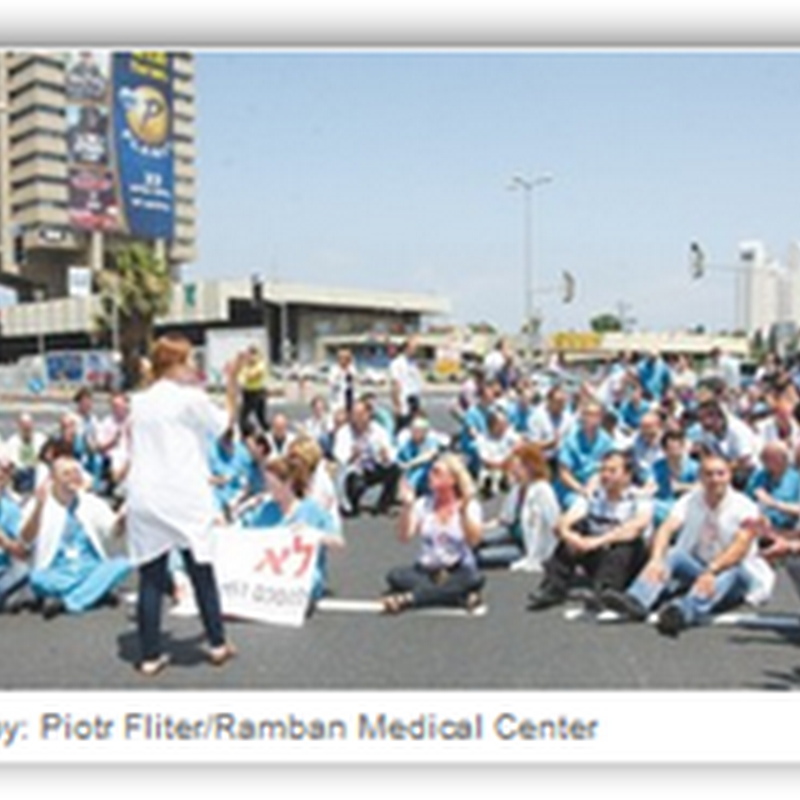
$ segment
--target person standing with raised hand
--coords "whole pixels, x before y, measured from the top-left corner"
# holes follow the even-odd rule
[[[152,352],[153,383],[131,399],[131,465],[128,479],[127,532],[131,560],[139,569],[139,589],[137,619],[141,653],[138,669],[143,675],[154,676],[168,664],[168,656],[163,652],[160,634],[162,600],[166,590],[169,554],[174,549],[180,550],[189,573],[209,645],[208,658],[213,665],[220,666],[236,654],[236,649],[226,640],[217,584],[212,563],[212,530],[216,513],[207,455],[208,436],[218,437],[235,424],[238,375],[243,361],[242,354],[226,367],[226,410],[220,409],[199,385],[192,361],[192,348],[189,340],[179,336],[163,336],[156,342]]]

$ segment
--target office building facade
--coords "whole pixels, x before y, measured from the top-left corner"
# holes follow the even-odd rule
[[[196,198],[194,61],[190,53],[117,53],[90,51],[0,52],[0,284],[16,289],[20,301],[68,296],[70,267],[101,268],[119,244],[139,239],[151,241],[178,274],[181,265],[195,260]]]

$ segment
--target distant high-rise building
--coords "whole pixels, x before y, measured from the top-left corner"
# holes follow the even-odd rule
[[[195,260],[196,221],[195,116],[194,62],[191,54],[154,52],[113,53],[101,50],[0,52],[0,283],[18,290],[20,300],[33,299],[39,290],[51,298],[68,294],[68,267],[83,266],[99,269],[118,244],[134,240],[152,241],[177,273],[181,265]]]

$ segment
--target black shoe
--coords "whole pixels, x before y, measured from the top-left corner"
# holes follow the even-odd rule
[[[528,598],[527,611],[536,611],[543,610],[550,607],[561,604],[565,598],[564,594],[553,590],[541,589],[528,594]]]
[[[678,606],[674,605],[668,605],[659,614],[656,626],[659,633],[672,638],[677,638],[682,630],[686,629],[686,621],[682,612]]]
[[[67,610],[62,600],[55,598],[46,598],[42,605],[42,615],[45,620],[50,620]]]
[[[121,605],[121,600],[119,596],[115,591],[111,591],[104,596],[101,601],[99,605],[110,608],[117,608]]]
[[[23,597],[12,597],[5,601],[0,608],[0,611],[5,614],[16,615],[22,612],[26,607],[26,599]]]
[[[601,593],[600,598],[603,605],[606,609],[613,611],[628,620],[640,622],[645,621],[648,615],[647,609],[635,598],[624,592],[608,588]]]
[[[593,589],[589,587],[580,587],[570,592],[570,598],[579,601],[584,605],[584,609],[590,613],[598,613],[602,611],[603,607],[599,594]]]

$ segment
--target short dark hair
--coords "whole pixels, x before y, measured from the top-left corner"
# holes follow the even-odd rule
[[[617,458],[621,459],[622,461],[624,471],[630,476],[634,474],[636,467],[634,457],[630,451],[615,449],[605,454],[601,459],[601,465],[612,459]]]
[[[86,386],[81,386],[76,392],[73,397],[73,402],[77,404],[86,398],[92,398],[92,391],[90,387]]]

